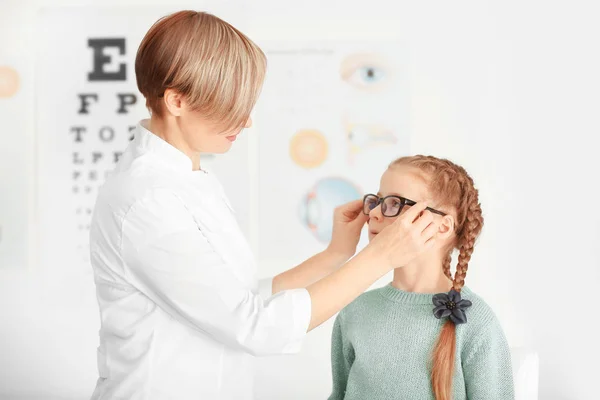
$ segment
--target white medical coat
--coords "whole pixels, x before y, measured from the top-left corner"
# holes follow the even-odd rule
[[[90,248],[101,321],[97,354],[99,378],[92,400],[240,400],[253,399],[253,356],[292,353],[298,352],[311,318],[311,299],[305,288],[271,295],[271,280],[258,282],[253,257],[220,184],[210,172],[192,170],[191,160],[183,153],[146,129],[147,119],[138,125],[133,139],[113,173],[99,191],[90,232]]]

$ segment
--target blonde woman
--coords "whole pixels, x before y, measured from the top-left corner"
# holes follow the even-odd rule
[[[365,249],[348,261],[355,253],[361,229],[367,220],[360,199],[338,208],[334,214],[333,238],[327,249],[294,268],[268,280],[257,282],[254,259],[217,179],[202,167],[200,153],[227,153],[244,127],[251,126],[250,115],[261,89],[267,64],[263,52],[241,32],[213,15],[184,10],[162,18],[153,25],[140,44],[135,65],[138,88],[145,98],[151,117],[139,123],[135,135],[116,168],[98,194],[90,236],[91,254],[101,318],[98,353],[99,378],[92,398],[96,400],[203,399],[253,399],[253,356],[298,353],[304,336],[347,305],[384,274],[408,262],[432,245],[438,222],[423,204],[416,205],[377,236]]]

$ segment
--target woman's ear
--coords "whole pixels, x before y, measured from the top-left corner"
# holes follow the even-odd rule
[[[181,95],[175,91],[171,89],[166,89],[163,97],[164,101],[164,105],[166,109],[170,114],[174,116],[179,117],[183,111],[184,103],[183,99]]]
[[[451,215],[444,215],[438,229],[438,237],[445,239],[451,237],[455,232],[454,233],[455,227],[455,221],[453,216]]]

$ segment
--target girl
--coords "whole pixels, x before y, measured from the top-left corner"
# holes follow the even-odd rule
[[[501,326],[489,306],[464,284],[475,241],[484,225],[477,191],[471,178],[463,168],[447,160],[422,156],[399,158],[391,164],[381,178],[379,194],[365,195],[363,212],[369,216],[369,241],[373,240],[387,226],[410,210],[416,199],[433,205],[429,210],[439,222],[435,245],[410,262],[394,270],[393,282],[385,287],[365,293],[339,313],[335,321],[332,340],[333,391],[329,400],[382,399],[493,400],[514,399],[510,354]],[[454,278],[451,272],[451,255],[454,248],[460,252]]]

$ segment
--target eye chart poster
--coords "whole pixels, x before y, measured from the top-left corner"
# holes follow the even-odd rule
[[[59,272],[92,273],[89,264],[89,227],[97,193],[106,176],[114,167],[132,138],[132,131],[141,119],[149,118],[144,99],[137,89],[134,66],[137,49],[145,33],[157,19],[176,10],[199,8],[197,4],[192,7],[176,5],[168,9],[139,8],[57,9],[46,11],[40,15],[36,70],[37,86],[37,166],[37,196],[36,201],[38,261],[44,268]],[[245,199],[249,179],[245,177],[248,158],[245,140],[241,136],[230,153],[219,158],[209,154],[202,158],[202,166],[213,171],[221,180],[240,219],[241,228],[246,229],[247,203]],[[239,25],[231,8],[217,9],[203,8]]]

